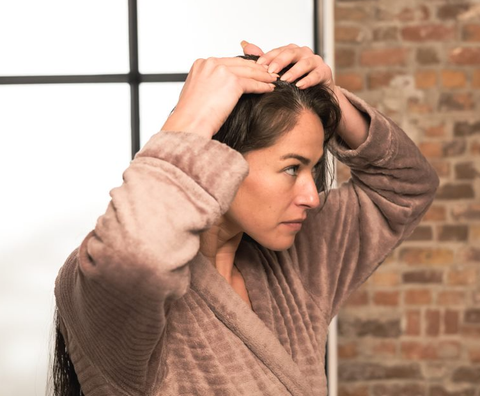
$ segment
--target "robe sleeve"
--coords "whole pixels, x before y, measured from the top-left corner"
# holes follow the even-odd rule
[[[159,365],[161,338],[166,325],[169,305],[187,292],[190,282],[189,262],[197,255],[199,248],[199,234],[211,227],[228,208],[249,168],[241,154],[221,143],[189,133],[179,132],[160,132],[152,137],[142,150],[137,154],[124,173],[122,186],[110,190],[111,200],[105,212],[98,220],[95,227],[66,261],[56,280],[55,293],[63,333],[69,353],[84,389],[93,389],[103,383],[108,383],[121,394],[142,395],[154,384]]]
[[[331,190],[326,201],[323,192],[320,197],[323,205],[309,213],[302,229],[297,235],[295,243],[289,252],[305,287],[325,313],[329,322],[336,314],[340,306],[353,291],[361,285],[384,260],[390,252],[411,234],[432,202],[439,182],[434,170],[407,135],[392,121],[351,93],[344,91],[350,102],[371,119],[367,140],[354,151],[346,147],[339,138],[335,138],[329,148],[333,155],[351,169],[351,179],[338,188]]]

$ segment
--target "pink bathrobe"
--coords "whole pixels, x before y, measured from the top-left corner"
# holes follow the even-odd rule
[[[326,396],[327,388],[324,366],[327,327],[346,298],[366,280],[391,251],[410,234],[432,202],[438,183],[435,172],[412,142],[399,127],[352,94],[345,92],[351,103],[370,117],[368,140],[355,150],[350,150],[336,140],[331,144],[330,151],[353,170],[351,180],[331,192],[323,208],[311,210],[292,247],[282,252],[271,251],[251,241],[242,240],[234,262],[244,278],[253,311],[199,251],[199,234],[209,228],[229,207],[239,186],[248,173],[248,166],[241,154],[218,142],[184,132],[161,132],[153,136],[125,171],[123,184],[110,192],[112,200],[93,230],[70,256],[60,271],[56,282],[55,293],[61,320],[61,329],[85,395],[172,395]]]

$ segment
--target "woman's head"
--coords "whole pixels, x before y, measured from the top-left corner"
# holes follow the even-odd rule
[[[300,115],[304,110],[310,110],[319,117],[324,129],[324,149],[333,135],[340,121],[341,113],[335,97],[329,88],[323,85],[318,85],[302,90],[296,87],[295,83],[289,83],[280,80],[274,82],[275,90],[267,94],[246,94],[242,96],[230,115],[213,139],[224,143],[243,154],[272,146],[282,136],[294,128]],[[319,166],[315,182],[319,191],[327,191],[330,178],[326,156],[324,156]],[[259,58],[258,56],[249,55],[241,57],[254,61]],[[280,77],[294,65],[293,64],[279,72]]]
[[[307,210],[319,206],[318,191],[327,191],[329,180],[325,150],[328,143],[340,121],[340,109],[331,91],[323,86],[316,86],[301,90],[292,83],[277,81],[275,91],[261,95],[253,94],[243,95],[229,117],[214,138],[228,145],[243,154],[249,164],[250,172],[239,188],[235,198],[225,217],[227,221],[262,245],[272,250],[285,250],[291,246],[299,229],[299,224],[288,224],[293,221],[305,219]]]

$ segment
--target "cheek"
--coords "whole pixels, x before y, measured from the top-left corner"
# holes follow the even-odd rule
[[[275,176],[261,178],[248,176],[241,185],[233,202],[229,211],[236,221],[247,233],[262,232],[269,232],[277,226],[279,221],[283,219],[282,215],[288,207],[288,191],[285,190],[285,186],[277,180],[275,180]]]

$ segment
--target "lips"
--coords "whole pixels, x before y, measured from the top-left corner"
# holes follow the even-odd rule
[[[293,231],[298,231],[301,229],[303,221],[306,220],[303,218],[299,218],[301,219],[296,219],[281,223],[289,229]]]

